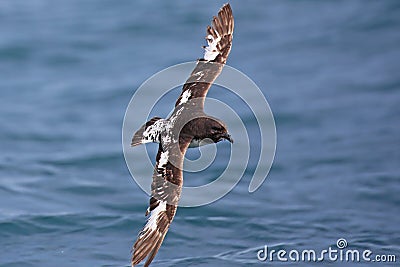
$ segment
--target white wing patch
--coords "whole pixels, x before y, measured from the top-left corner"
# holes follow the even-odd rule
[[[162,137],[162,143],[165,144],[169,144],[171,141],[171,136],[170,135],[166,135]]]
[[[218,43],[221,39],[221,37],[217,31],[214,32],[217,34],[217,39],[216,37],[215,40],[213,36],[209,34],[206,38],[208,45],[209,46],[205,47],[204,59],[208,61],[214,60],[218,55],[219,53],[217,46]]]
[[[175,112],[168,120],[168,122],[165,129],[167,131],[167,135],[172,136],[173,136],[171,131],[172,131],[173,128],[177,119],[180,115],[184,109],[183,105],[181,108],[176,111]],[[170,139],[168,140],[173,142],[175,143],[179,141],[178,140],[177,138],[172,138],[172,140]]]
[[[155,231],[157,228],[157,219],[161,213],[166,211],[166,202],[164,201],[160,201],[157,207],[152,211],[151,212],[150,216],[142,232],[141,233],[139,238],[143,237],[144,234],[148,231]]]
[[[162,168],[168,163],[169,151],[165,151],[167,152],[162,152],[160,156],[159,162],[158,163],[157,168]]]
[[[170,122],[166,125],[166,129],[168,130],[171,130],[174,126],[176,120],[180,115],[182,112],[184,108],[185,107],[182,107],[176,111],[168,120]]]
[[[179,103],[180,104],[186,103],[189,99],[190,95],[191,97],[191,92],[190,90],[186,90],[182,95],[181,99]]]

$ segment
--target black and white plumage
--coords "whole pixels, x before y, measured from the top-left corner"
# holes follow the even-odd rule
[[[228,133],[226,125],[221,121],[204,113],[204,100],[209,89],[216,78],[222,70],[231,49],[234,22],[231,8],[229,4],[225,4],[220,10],[217,17],[212,19],[212,26],[208,26],[206,39],[209,46],[205,47],[204,59],[199,59],[195,68],[184,85],[181,94],[176,102],[174,111],[168,119],[163,119],[156,116],[145,124],[134,134],[131,146],[152,142],[159,143],[158,150],[151,188],[152,192],[150,204],[145,216],[150,215],[146,223],[133,247],[132,266],[137,264],[147,257],[144,266],[148,266],[154,258],[160,247],[175,215],[182,188],[183,180],[182,168],[185,153],[188,147],[198,146],[201,140],[211,140],[216,143],[223,140],[233,141]]]

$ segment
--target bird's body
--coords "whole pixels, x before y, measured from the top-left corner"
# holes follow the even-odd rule
[[[158,150],[151,188],[152,192],[149,208],[145,214],[150,216],[133,247],[132,266],[137,264],[147,257],[145,267],[151,263],[163,241],[175,214],[182,189],[183,178],[182,174],[184,155],[188,147],[193,147],[213,142],[216,143],[225,139],[232,141],[225,124],[219,120],[204,113],[204,100],[209,89],[216,78],[220,74],[228,56],[231,48],[233,29],[233,15],[230,7],[228,3],[219,10],[218,17],[213,18],[212,27],[208,26],[206,38],[208,45],[205,49],[204,58],[199,60],[191,75],[184,85],[180,96],[177,100],[172,115],[166,119],[155,117],[142,126],[134,135],[131,146],[152,142],[159,143]]]

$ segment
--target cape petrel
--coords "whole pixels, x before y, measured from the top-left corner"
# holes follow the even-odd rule
[[[176,102],[174,111],[168,119],[155,117],[146,123],[134,134],[131,146],[152,142],[159,143],[159,147],[156,159],[156,163],[151,188],[152,192],[149,207],[146,212],[146,216],[150,214],[146,224],[140,233],[133,247],[133,253],[131,263],[133,267],[147,257],[144,266],[149,266],[159,249],[174,217],[182,189],[183,179],[182,169],[185,153],[188,147],[193,147],[209,143],[216,143],[223,140],[233,141],[227,130],[226,126],[223,122],[204,113],[204,100],[210,87],[222,70],[231,49],[234,22],[231,8],[229,4],[225,4],[219,11],[217,17],[213,16],[212,26],[208,26],[206,40],[208,45],[204,46],[205,52],[203,58],[198,60],[195,68],[183,86],[182,92]]]

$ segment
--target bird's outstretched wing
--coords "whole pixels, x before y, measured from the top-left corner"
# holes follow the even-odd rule
[[[225,4],[219,11],[217,17],[214,16],[212,22],[212,26],[208,26],[206,39],[208,46],[204,47],[205,49],[204,57],[198,61],[196,66],[189,78],[183,86],[181,94],[177,100],[175,106],[177,106],[185,103],[192,99],[198,98],[201,100],[195,105],[202,109],[204,105],[204,99],[209,89],[214,81],[220,73],[226,61],[231,49],[234,26],[234,21],[231,8],[229,4]]]
[[[183,180],[182,168],[184,156],[191,139],[186,139],[180,136],[179,141],[179,146],[166,145],[160,144],[156,160],[156,164],[153,177],[153,181],[151,186],[152,190],[152,195],[149,207],[146,213],[146,217],[150,213],[149,217],[146,224],[143,229],[139,234],[138,238],[133,247],[132,266],[134,266],[148,256],[147,260],[143,266],[148,266],[154,258],[163,241],[176,212],[177,206],[181,192]]]

